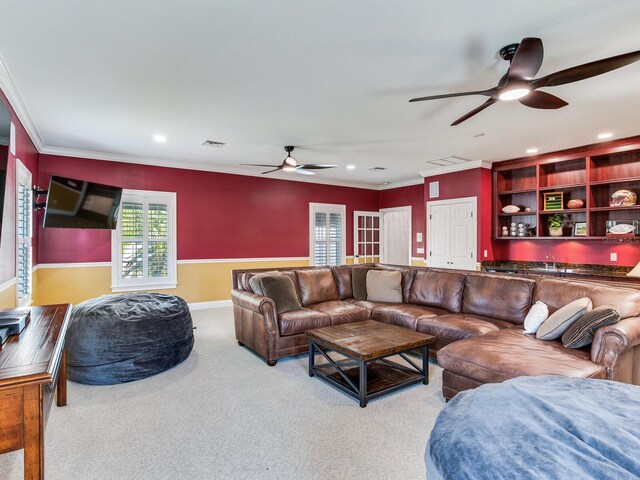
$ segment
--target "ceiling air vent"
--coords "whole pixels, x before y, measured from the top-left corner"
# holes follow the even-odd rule
[[[220,148],[226,144],[223,142],[214,141],[210,140],[207,140],[202,143],[203,146],[213,147],[216,148]]]
[[[373,168],[369,168],[368,170],[373,171],[383,171],[387,169],[383,167],[371,167]]]
[[[437,166],[447,166],[461,164],[471,161],[469,159],[465,159],[453,156],[450,157],[447,157],[439,159],[433,160],[429,160],[425,163],[431,164]]]

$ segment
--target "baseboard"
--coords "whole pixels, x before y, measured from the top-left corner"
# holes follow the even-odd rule
[[[219,308],[228,307],[232,306],[232,301],[230,300],[210,301],[206,302],[202,302],[188,303],[190,310],[200,310],[214,308]]]

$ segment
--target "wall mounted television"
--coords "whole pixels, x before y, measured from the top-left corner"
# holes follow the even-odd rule
[[[52,175],[49,184],[44,220],[44,228],[116,229],[122,193],[122,188],[113,186]]]

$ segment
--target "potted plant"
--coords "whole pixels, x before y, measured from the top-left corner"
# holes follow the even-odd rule
[[[564,214],[559,213],[549,216],[548,222],[549,232],[550,236],[557,237],[562,236],[563,232]]]

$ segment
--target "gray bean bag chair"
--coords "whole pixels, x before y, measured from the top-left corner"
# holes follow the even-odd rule
[[[105,296],[86,301],[74,307],[66,335],[67,366],[68,378],[77,383],[100,385],[123,383],[138,380],[164,371],[180,363],[188,357],[192,349],[194,341],[192,319],[186,302],[179,297],[154,293],[131,293]]]

